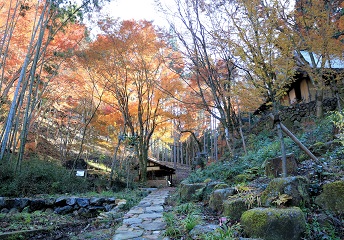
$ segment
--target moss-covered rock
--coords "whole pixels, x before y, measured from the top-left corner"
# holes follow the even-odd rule
[[[218,212],[222,212],[223,210],[223,202],[230,196],[234,195],[235,191],[235,189],[233,188],[227,188],[223,189],[218,189],[213,192],[210,197],[209,203],[209,207],[213,210]]]
[[[261,202],[263,206],[281,205],[278,202],[280,195],[287,195],[291,197],[289,201],[284,203],[283,205],[288,206],[303,206],[308,204],[310,200],[309,199],[309,195],[308,191],[309,187],[309,183],[308,179],[300,176],[295,177],[279,178],[272,179],[266,189],[262,193],[261,198]]]
[[[335,213],[342,214],[344,213],[344,181],[337,181],[323,185],[323,192],[316,198],[315,202],[324,209],[329,210]]]
[[[296,207],[279,209],[275,208],[257,208],[249,210],[243,213],[241,217],[241,224],[245,232],[251,237],[258,238],[262,238],[266,240],[299,240],[302,236],[306,229],[306,223],[304,215],[300,208]]]
[[[206,186],[206,184],[204,183],[195,183],[193,184],[181,184],[179,190],[179,194],[180,200],[184,202],[195,201],[199,201],[201,197],[203,190]]]
[[[247,211],[248,207],[244,199],[242,198],[237,198],[233,199],[229,199],[224,201],[223,204],[223,215],[228,217],[232,220],[236,220],[234,221],[240,220],[241,215],[246,211]]]
[[[202,201],[208,201],[213,191],[217,189],[222,189],[230,187],[226,184],[226,183],[218,181],[212,181],[207,183],[205,188],[203,190],[201,198]]]

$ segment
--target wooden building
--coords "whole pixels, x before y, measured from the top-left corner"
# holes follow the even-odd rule
[[[282,105],[287,106],[302,102],[303,103],[307,103],[315,100],[316,91],[315,88],[309,78],[307,74],[299,72],[295,76],[295,81],[288,87],[287,88],[287,94],[281,99]],[[334,97],[334,95],[333,91],[331,91],[330,87],[327,87],[324,91],[324,98],[330,98]]]
[[[309,53],[306,51],[301,51],[301,56],[296,57],[296,61],[299,57],[303,60],[298,61],[300,68],[296,72],[294,78],[295,80],[290,85],[286,86],[287,94],[281,99],[282,105],[287,106],[302,102],[303,103],[308,103],[315,100],[316,96],[316,91],[315,87],[312,83],[307,73],[302,70],[302,62],[308,62],[312,68],[318,68],[321,66],[312,66]],[[336,97],[336,90],[340,94],[344,94],[341,90],[344,85],[344,61],[337,59],[331,61],[331,65],[325,62],[324,69],[323,78],[325,81],[325,87],[323,90],[323,99]],[[321,58],[315,54],[312,55],[316,58],[316,62],[320,65],[322,60]]]
[[[164,163],[152,158],[148,158],[147,169],[147,186],[150,187],[162,187],[171,186],[172,183],[173,185],[173,176],[175,173],[175,169],[165,164]]]

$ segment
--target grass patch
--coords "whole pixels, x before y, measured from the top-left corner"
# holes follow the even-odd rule
[[[48,228],[49,229],[53,229],[57,226],[65,224],[70,224],[80,222],[76,219],[69,215],[59,215],[49,212],[36,211],[32,213],[26,213],[4,214],[0,214],[0,233],[2,233],[20,230],[32,230]]]

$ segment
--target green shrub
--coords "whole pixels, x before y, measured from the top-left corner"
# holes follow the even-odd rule
[[[88,188],[88,182],[83,178],[79,178],[74,176],[70,176],[70,172],[64,168],[52,162],[43,161],[36,158],[32,158],[23,162],[22,164],[21,171],[15,174],[13,170],[14,168],[12,164],[6,163],[2,164],[0,168],[0,180],[2,183],[0,186],[0,191],[2,196],[30,196],[38,194],[57,194],[64,193],[85,192]]]
[[[124,207],[123,206],[123,210],[128,210],[139,203],[141,199],[147,196],[148,194],[148,192],[139,190],[140,189],[132,189],[134,190],[127,191],[123,191],[115,193],[113,193],[113,197],[114,196],[117,198],[125,199],[126,201],[126,203]]]
[[[174,211],[179,214],[185,214],[185,215],[193,213],[193,214],[198,213],[200,212],[196,205],[192,202],[187,202],[189,203],[185,203],[180,205],[176,207]]]
[[[299,139],[304,145],[309,146],[310,146],[318,142],[324,142],[324,143],[332,140],[333,136],[334,122],[332,113],[328,114],[325,118],[318,120],[314,126],[300,133]]]
[[[164,220],[166,223],[166,229],[164,232],[164,236],[169,237],[178,238],[182,236],[182,232],[178,225],[178,220],[175,214],[171,212],[164,212],[163,215]]]
[[[186,216],[186,218],[181,221],[183,227],[186,232],[190,232],[195,226],[201,223],[201,217],[198,215],[191,213]]]
[[[306,225],[305,239],[309,239],[320,240],[325,239],[336,240],[340,240],[339,233],[337,233],[335,228],[332,224],[332,223],[328,221],[324,224],[319,222],[316,216],[312,216],[311,221],[309,221]]]
[[[184,180],[184,182],[189,183],[198,183],[203,182],[207,179],[211,179],[215,181],[217,180],[222,181],[226,180],[230,180],[245,169],[247,166],[238,161],[230,160],[232,161],[224,161],[214,162],[205,167],[203,170],[199,169],[198,169],[190,174],[188,178]]]

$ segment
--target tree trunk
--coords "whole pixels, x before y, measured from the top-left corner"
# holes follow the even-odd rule
[[[2,66],[6,66],[7,58],[9,56],[8,52],[10,44],[11,39],[18,19],[16,14],[18,10],[20,5],[20,1],[17,1],[14,8],[13,9],[9,8],[7,16],[6,26],[4,31],[2,32],[2,36],[0,45],[1,63],[2,68],[1,72],[0,83],[0,91],[2,100],[6,99],[7,98],[7,94],[5,95],[1,92],[2,90],[3,83],[5,71],[5,67]],[[10,89],[15,81],[10,81],[10,85],[9,83],[8,86]],[[13,11],[13,13],[10,12]],[[12,79],[13,80],[16,78]]]
[[[142,146],[140,151],[141,153],[139,155],[140,175],[141,173],[140,180],[143,184],[144,183],[147,181],[147,170],[148,152],[148,148],[146,146]]]
[[[114,181],[113,177],[115,169],[115,167],[118,167],[117,160],[117,154],[121,143],[121,139],[119,138],[118,142],[115,148],[114,152],[111,166],[110,181],[110,187],[114,186],[113,185],[113,179]]]
[[[18,80],[16,88],[13,97],[11,105],[7,119],[6,123],[5,128],[4,134],[2,139],[0,156],[0,160],[2,160],[7,146],[9,136],[11,131],[16,110],[17,106],[17,102],[21,85],[22,82],[24,81],[26,69],[29,63],[31,55],[30,52],[31,52],[31,48],[30,46],[24,62],[21,72],[20,77]]]
[[[245,140],[242,129],[242,125],[241,114],[238,98],[239,97],[236,97],[236,101],[238,113],[239,130],[239,131],[242,141],[243,147],[245,155],[247,155],[246,145]]]
[[[318,118],[322,118],[324,114],[323,109],[323,90],[321,89],[316,91],[316,117]]]

